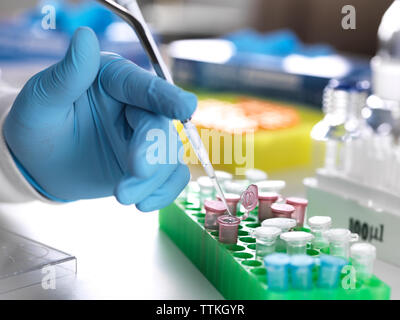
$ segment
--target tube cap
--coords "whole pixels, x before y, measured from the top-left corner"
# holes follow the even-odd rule
[[[262,227],[266,227],[268,226],[280,228],[281,230],[286,231],[290,229],[295,227],[297,223],[295,219],[287,218],[269,218],[271,219],[267,219],[262,222]]]
[[[248,211],[251,211],[255,209],[258,203],[258,188],[255,184],[251,184],[242,194],[240,198],[241,203],[244,208]]]
[[[267,173],[261,170],[257,169],[248,169],[245,171],[245,175],[248,180],[252,182],[256,182],[265,180],[268,178]]]
[[[282,213],[286,213],[290,214],[294,212],[295,210],[295,209],[292,205],[288,204],[279,203],[275,203],[271,205],[271,209],[273,212]]]
[[[308,204],[308,200],[303,198],[295,197],[290,197],[286,198],[286,203],[292,205],[297,205],[306,207]]]
[[[286,242],[291,243],[302,243],[306,244],[311,241],[314,237],[313,235],[307,232],[301,231],[294,231],[290,232],[281,233],[280,238]]]
[[[290,261],[291,259],[290,263],[292,267],[310,267],[314,265],[315,261],[315,259],[307,255],[301,254],[298,254],[291,256]]]
[[[282,232],[280,228],[274,227],[266,227],[262,226],[256,228],[253,233],[256,238],[269,240],[273,240],[277,238],[281,233]]]
[[[340,268],[346,265],[347,263],[346,259],[345,259],[341,257],[333,256],[324,254],[320,256],[320,265],[323,266],[327,266],[336,267]]]
[[[214,187],[212,182],[210,178],[207,176],[200,176],[197,180],[197,182],[201,189],[212,189]]]
[[[329,216],[313,216],[308,219],[308,225],[312,228],[323,228],[327,229],[330,228],[332,222],[332,218]]]
[[[233,175],[230,173],[225,171],[217,170],[216,169],[215,174],[218,180],[223,182],[224,181],[232,180],[233,179]]]
[[[359,240],[358,239],[358,235],[354,233],[351,233],[351,231],[347,229],[341,228],[336,228],[325,231],[323,234],[327,237],[328,241],[333,242],[345,242],[350,241],[350,242]]]
[[[231,193],[240,194],[246,189],[248,185],[248,181],[246,180],[227,180],[226,182],[225,180],[224,186],[227,192]]]
[[[274,254],[267,255],[264,259],[264,264],[267,266],[275,266],[275,267],[279,266],[284,267],[290,264],[290,259],[289,255],[282,253],[272,253]]]
[[[254,183],[258,186],[259,190],[263,191],[278,192],[284,188],[285,188],[286,184],[285,181],[281,180],[264,180],[266,181],[261,181]]]
[[[279,197],[279,194],[275,192],[259,192],[258,195],[258,199],[260,200],[264,200],[277,201]]]
[[[214,212],[219,213],[223,213],[226,211],[226,207],[224,203],[222,201],[216,200],[206,200],[205,199],[204,204],[205,209]]]
[[[231,193],[224,193],[225,198],[228,203],[235,203],[239,202],[240,198],[241,197],[237,194]],[[218,194],[217,197],[218,200],[222,200]]]
[[[350,254],[352,258],[366,258],[375,259],[376,257],[376,248],[374,245],[367,243],[356,243],[351,246],[350,250]]]

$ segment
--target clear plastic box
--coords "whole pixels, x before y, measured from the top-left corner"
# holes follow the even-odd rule
[[[0,294],[37,284],[44,283],[51,284],[51,277],[57,279],[69,276],[75,276],[77,269],[77,261],[75,257],[66,253],[22,236],[2,228],[0,228]]]

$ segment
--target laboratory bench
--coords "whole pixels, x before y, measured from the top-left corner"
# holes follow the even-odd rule
[[[158,227],[158,212],[141,213],[132,206],[124,206],[118,203],[114,198],[79,201],[66,204],[56,204],[52,205],[38,202],[22,204],[0,204],[0,226],[70,254],[77,258],[77,275],[56,279],[56,289],[43,289],[41,284],[30,286],[0,295],[0,299],[219,299],[224,298],[192,263]],[[52,63],[48,63],[26,65],[0,64],[3,80],[16,87],[21,87],[30,76]],[[292,169],[269,174],[271,179],[283,179],[288,183],[283,193],[286,197],[290,195],[304,196],[305,190],[302,181],[305,177],[313,176],[313,171],[305,169]],[[400,268],[378,260],[375,266],[375,274],[392,287],[391,299],[400,299]],[[201,168],[191,168],[193,179],[202,174]]]
[[[29,286],[0,295],[0,299],[173,299],[224,299],[221,295],[190,261],[158,227],[158,212],[144,213],[140,212],[133,206],[121,206],[113,197],[100,199],[80,201],[64,204],[56,204],[52,205],[38,202],[23,204],[0,204],[0,226],[73,255],[77,258],[77,272],[75,276],[69,276],[56,280],[56,289],[43,289],[41,284]],[[303,178],[313,173],[309,171],[296,169],[270,174],[270,179],[284,179],[288,183],[283,195],[304,195]],[[400,299],[400,268],[378,260],[375,266],[375,274],[392,287],[391,299]],[[195,178],[200,172],[196,169],[191,171]]]

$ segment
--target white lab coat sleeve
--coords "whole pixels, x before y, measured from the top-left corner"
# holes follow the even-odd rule
[[[14,161],[6,143],[3,133],[3,125],[15,97],[16,96],[0,96],[0,202],[15,203],[27,202],[37,200],[44,202],[54,203],[54,202],[44,197],[32,187],[19,170]]]

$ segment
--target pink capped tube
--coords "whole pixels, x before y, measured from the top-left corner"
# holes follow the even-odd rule
[[[278,193],[272,192],[260,192],[258,195],[259,206],[258,209],[258,217],[259,223],[260,223],[266,219],[272,218],[274,217],[271,209],[271,205],[277,201],[279,197]]]
[[[232,214],[232,215],[236,215],[237,211],[237,205],[240,199],[240,196],[236,194],[232,193],[224,193],[225,197],[229,210]],[[221,199],[217,194],[217,199],[221,201]]]
[[[281,203],[273,203],[271,206],[271,210],[274,217],[275,218],[291,218],[292,213],[296,210],[295,209],[292,205]]]
[[[217,200],[205,200],[204,202],[204,206],[206,213],[204,225],[206,229],[218,230],[218,223],[217,219],[225,213],[226,213],[226,208],[225,204],[221,201]]]
[[[240,223],[241,219],[235,216],[227,215],[221,215],[223,216],[219,216],[217,220],[219,225],[219,241],[223,243],[232,244],[236,244],[238,236],[238,227]]]
[[[293,206],[295,210],[292,214],[292,218],[296,220],[297,222],[297,226],[298,226],[302,227],[304,223],[304,220],[306,208],[308,204],[308,200],[303,198],[295,197],[289,197],[286,199],[286,203]]]

